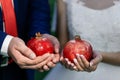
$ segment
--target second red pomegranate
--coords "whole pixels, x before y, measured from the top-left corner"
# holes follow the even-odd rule
[[[64,58],[68,58],[72,63],[74,58],[75,59],[76,58],[76,54],[78,54],[83,55],[89,62],[91,60],[92,56],[92,48],[91,44],[86,41],[81,39],[79,35],[77,35],[76,34],[75,39],[68,41],[65,45],[63,51],[63,56]]]

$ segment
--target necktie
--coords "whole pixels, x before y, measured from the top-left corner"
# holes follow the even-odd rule
[[[2,12],[3,14],[2,13],[4,25],[5,31],[6,33],[15,37],[18,36],[17,31],[16,19],[14,9],[12,4],[12,0],[0,0]],[[8,63],[10,64],[10,63],[14,61],[10,58]]]
[[[1,4],[1,6],[3,14],[3,18],[5,25],[4,23],[5,31],[7,34],[8,34],[16,37],[17,35],[17,30],[16,19],[14,9],[12,4],[12,0],[0,0]]]

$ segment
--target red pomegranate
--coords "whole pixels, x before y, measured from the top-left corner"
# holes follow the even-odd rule
[[[68,58],[72,63],[73,61],[73,59],[77,57],[76,56],[75,54],[79,54],[84,56],[88,61],[90,61],[92,57],[92,46],[90,45],[91,44],[84,40],[81,40],[79,35],[76,35],[74,40],[71,40],[66,43],[63,50],[63,56],[64,58]]]
[[[43,55],[45,53],[53,53],[54,51],[54,47],[51,41],[47,38],[42,37],[42,35],[38,32],[37,34],[36,32],[36,37],[31,38],[27,43],[27,46],[35,52],[37,56]]]

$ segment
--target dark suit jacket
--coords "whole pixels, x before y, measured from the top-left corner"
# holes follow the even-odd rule
[[[21,38],[25,41],[27,41],[30,37],[34,36],[36,32],[47,33],[51,32],[50,31],[50,8],[48,2],[50,0],[14,0],[14,5],[16,17],[17,22],[18,36]],[[27,80],[23,78],[24,74],[22,70],[21,71],[19,67],[16,67],[18,66],[14,64],[3,68],[0,68],[0,80]],[[5,38],[8,34],[7,35],[4,31],[3,33],[3,26],[2,13],[0,9],[0,50],[2,45],[2,44]],[[34,77],[34,75],[30,75],[33,77]]]
[[[25,40],[29,38],[35,34],[37,32],[45,33],[49,33],[50,31],[50,9],[48,4],[48,0],[14,0],[15,11],[16,15],[17,23],[18,33],[19,37]],[[5,37],[6,37],[7,34],[3,32],[2,19],[1,14],[2,14],[0,11],[0,49]]]

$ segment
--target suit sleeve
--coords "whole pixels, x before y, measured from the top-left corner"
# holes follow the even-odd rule
[[[10,42],[13,37],[14,36],[8,35],[5,33],[0,31],[0,55],[8,56],[8,47]]]
[[[8,35],[2,31],[0,31],[0,51],[2,47],[2,43],[3,44],[5,37]]]
[[[50,33],[50,9],[48,0],[31,0],[29,6],[29,11],[28,16],[29,14],[28,20],[29,18],[28,22],[29,20],[28,24],[29,26],[27,27],[31,27],[29,29],[29,37],[34,36],[36,32],[39,32],[43,34],[44,33]]]

